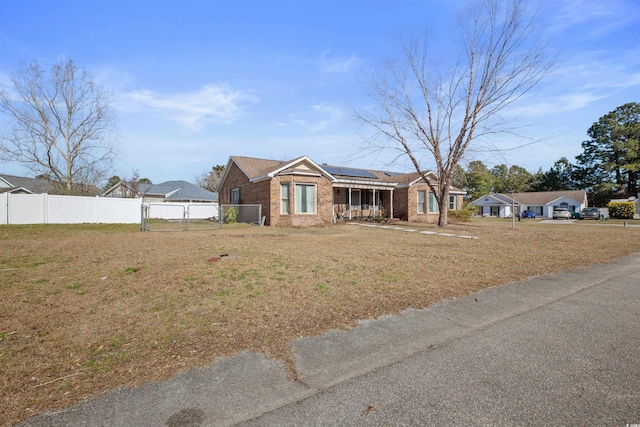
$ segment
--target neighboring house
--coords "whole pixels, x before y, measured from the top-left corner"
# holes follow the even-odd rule
[[[437,222],[438,212],[434,196],[417,172],[408,174],[319,164],[305,156],[291,160],[281,161],[235,156],[231,156],[219,183],[220,204],[260,204],[266,225],[295,226],[308,226],[326,224],[342,219],[352,219],[366,217],[400,218],[411,221]],[[457,209],[462,206],[464,191],[451,187],[449,205],[450,209]]]
[[[52,186],[50,182],[42,179],[22,177],[17,176],[0,174],[0,193],[23,194],[35,194],[50,193],[52,190]]]
[[[511,217],[514,209],[516,215],[520,215],[523,210],[532,210],[537,217],[548,218],[552,217],[554,208],[559,207],[563,207],[572,212],[578,212],[588,206],[586,190],[568,190],[566,191],[532,192],[516,193],[500,193],[490,194],[481,197],[470,204],[478,207],[478,214],[482,216],[503,217],[501,218]]]
[[[205,203],[217,202],[218,198],[218,194],[207,190],[186,181],[179,180],[177,181],[169,181],[158,184],[140,184],[135,188],[122,181],[116,184],[101,195],[105,197],[138,198],[143,198],[144,202],[187,202],[192,203],[196,202]]]
[[[41,194],[45,193],[53,195],[60,194],[65,194],[62,185],[56,185],[58,182],[45,179],[21,177],[17,176],[0,174],[0,193],[23,194]],[[77,195],[92,196],[98,195],[100,191],[97,187],[88,184],[86,185],[77,185],[75,188]]]

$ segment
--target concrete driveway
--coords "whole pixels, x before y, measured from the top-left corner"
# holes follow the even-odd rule
[[[574,219],[543,219],[539,222],[542,224],[571,224],[576,222],[576,220]]]
[[[350,331],[334,331],[319,337],[302,338],[293,343],[293,355],[298,377],[295,382],[283,364],[258,354],[243,353],[235,357],[220,359],[208,367],[183,372],[168,381],[149,384],[140,388],[115,390],[59,413],[42,415],[26,421],[25,426],[213,426],[224,425],[271,426],[484,425],[499,426],[530,425],[623,426],[640,423],[640,255],[634,255],[608,263],[534,278],[475,293],[467,297],[445,301],[423,310],[409,310],[402,314],[364,322]]]

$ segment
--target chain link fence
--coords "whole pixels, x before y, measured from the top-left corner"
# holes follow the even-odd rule
[[[244,223],[261,226],[264,225],[264,219],[262,216],[261,205],[257,204],[229,204],[225,205],[220,205],[219,221],[221,226],[239,223]]]
[[[202,230],[222,228],[233,224],[244,223],[261,226],[265,223],[261,211],[261,205],[251,205],[239,204],[219,205],[215,203],[146,203],[142,205],[141,226],[141,231],[177,231]]]

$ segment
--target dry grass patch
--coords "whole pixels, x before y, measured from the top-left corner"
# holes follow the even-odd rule
[[[243,227],[185,233],[143,233],[135,226],[0,226],[0,419],[9,426],[41,411],[69,405],[118,385],[131,386],[170,376],[178,370],[210,363],[216,356],[231,355],[246,349],[289,360],[289,343],[297,337],[319,334],[330,329],[354,326],[358,320],[398,312],[408,307],[424,307],[441,299],[465,295],[473,291],[538,274],[559,271],[622,256],[640,250],[640,228],[608,227],[594,222],[556,225],[523,220],[513,231],[509,221],[483,220],[449,227],[446,232],[477,236],[477,241],[347,225],[307,229]],[[214,263],[206,261],[221,254],[229,254]],[[410,224],[411,228],[436,228]]]

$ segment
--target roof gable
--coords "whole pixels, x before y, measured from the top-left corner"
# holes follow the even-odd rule
[[[470,204],[475,205],[482,205],[486,204],[499,205],[511,205],[512,203],[511,197],[507,199],[505,195],[498,193],[490,194],[481,197],[470,203]]]
[[[224,182],[231,165],[233,163],[248,177],[251,182],[257,182],[265,179],[269,179],[279,174],[303,174],[324,175],[332,181],[336,179],[308,157],[304,156],[292,160],[282,161],[254,158],[239,156],[231,156],[220,182]]]
[[[320,175],[324,175],[332,181],[336,179],[320,166],[306,156],[301,157],[285,163],[274,170],[264,175],[264,178],[271,178],[277,175],[284,174]],[[263,177],[259,177],[254,180],[258,180]]]
[[[0,187],[0,194],[4,193],[15,194],[33,194],[31,191],[23,187]]]
[[[21,187],[33,193],[39,194],[40,193],[50,193],[52,190],[52,186],[50,182],[43,179],[23,177],[4,174],[0,176],[0,187],[9,188],[17,188]]]

